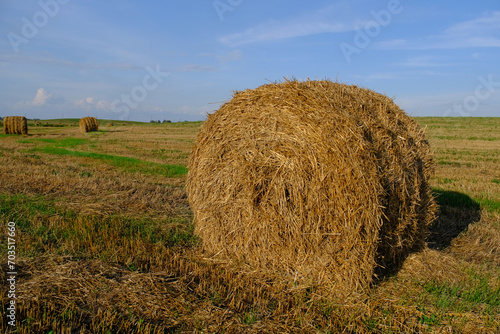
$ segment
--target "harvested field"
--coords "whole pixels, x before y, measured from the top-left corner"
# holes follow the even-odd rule
[[[189,155],[202,123],[175,123],[157,124],[114,121],[114,126],[84,134],[79,131],[78,120],[44,120],[35,128],[28,120],[29,136],[0,135],[0,215],[2,223],[16,222],[16,333],[233,333],[444,333],[500,333],[500,146],[500,118],[416,118],[429,140],[436,165],[430,184],[440,206],[435,223],[429,226],[427,244],[422,250],[410,254],[396,271],[371,284],[371,288],[355,298],[341,299],[326,297],[313,282],[290,280],[274,270],[256,270],[252,265],[207,256],[201,249],[202,242],[194,234],[193,216],[185,188]],[[7,285],[3,283],[0,300],[3,305],[0,332],[9,332]],[[7,235],[2,233],[2,258],[7,259]],[[8,272],[3,268],[0,279],[6,281]]]

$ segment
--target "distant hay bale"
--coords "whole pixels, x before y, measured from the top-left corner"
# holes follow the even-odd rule
[[[389,98],[370,90],[324,80],[299,82],[294,80],[276,84],[267,84],[256,89],[236,92],[233,98],[205,121],[198,135],[189,160],[189,172],[186,187],[195,218],[195,231],[202,239],[204,250],[210,254],[244,261],[258,267],[273,268],[292,277],[309,280],[334,292],[347,293],[365,288],[372,282],[376,270],[384,266],[388,270],[398,267],[409,253],[424,246],[428,225],[434,220],[436,206],[428,183],[433,167],[429,146],[420,127]]]
[[[91,132],[93,131],[97,131],[98,129],[99,124],[96,118],[94,117],[85,117],[81,119],[80,118],[79,123],[80,131],[83,133]]]
[[[115,125],[112,123],[107,123],[106,127],[107,126],[108,127],[112,127]]]
[[[6,117],[5,117],[3,122],[4,134],[18,134],[27,135],[28,133],[28,128],[27,121],[26,117],[22,116],[8,116]]]

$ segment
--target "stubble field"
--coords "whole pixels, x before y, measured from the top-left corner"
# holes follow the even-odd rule
[[[381,279],[363,295],[348,300],[333,300],[316,293],[314,284],[297,284],[271,272],[258,272],[243,263],[231,263],[204,256],[194,235],[192,217],[184,188],[187,172],[187,158],[202,122],[151,124],[116,121],[108,128],[102,120],[99,132],[83,134],[78,131],[78,120],[42,121],[38,127],[29,121],[29,136],[0,135],[0,203],[2,282],[7,281],[7,222],[15,222],[16,260],[16,327],[8,325],[8,284],[2,284],[0,331],[18,333],[370,333],[492,333],[500,331],[500,118],[416,118],[425,129],[433,150],[436,170],[432,185],[441,208],[437,220],[430,228],[427,249],[409,256],[399,272]]]

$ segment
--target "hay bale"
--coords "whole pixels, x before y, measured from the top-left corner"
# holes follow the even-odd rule
[[[107,123],[107,125],[105,126],[109,127],[113,127],[114,125],[114,123]]]
[[[91,132],[93,131],[97,131],[98,129],[99,124],[96,118],[94,117],[85,117],[81,119],[80,118],[79,123],[80,131],[83,133]]]
[[[81,118],[79,121],[79,127],[81,132],[84,133],[88,132],[86,126],[86,118]]]
[[[4,122],[3,126],[4,130],[4,134],[18,134],[27,135],[28,133],[28,128],[27,121],[26,117],[22,116],[8,116],[4,118]]]
[[[332,288],[337,292],[355,291],[368,286],[377,267],[396,268],[408,254],[424,245],[427,228],[434,218],[436,206],[428,183],[433,168],[429,145],[418,125],[387,97],[370,90],[324,80],[300,82],[294,80],[276,84],[267,84],[256,89],[236,92],[233,99],[207,118],[198,135],[189,160],[189,172],[186,186],[190,204],[195,214],[196,232],[202,239],[204,249],[211,254],[245,261],[257,267],[270,268]]]

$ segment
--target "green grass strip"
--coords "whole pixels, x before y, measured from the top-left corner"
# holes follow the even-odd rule
[[[491,288],[486,282],[481,282],[476,286],[466,287],[454,284],[431,282],[424,286],[426,291],[434,295],[439,297],[444,295],[460,299],[467,302],[475,304],[488,304],[496,307],[500,307],[500,288]]]
[[[50,252],[63,255],[100,257],[104,253],[113,254],[118,246],[122,245],[130,240],[141,240],[147,244],[160,244],[170,247],[196,245],[197,239],[193,232],[194,228],[189,217],[169,218],[165,220],[159,220],[149,217],[139,217],[139,218],[110,215],[104,217],[81,215],[73,211],[56,207],[57,200],[47,199],[42,196],[29,196],[22,194],[9,195],[0,193],[0,217],[6,221],[16,222],[17,234],[26,236],[19,239],[21,255],[33,257]],[[88,244],[90,243],[95,247],[94,254],[90,254]],[[6,256],[7,248],[1,247],[0,256]],[[47,224],[50,220],[53,224]]]
[[[89,139],[68,137],[68,138],[61,139],[47,138],[37,138],[24,140],[20,140],[17,142],[22,143],[35,143],[40,142],[50,144],[55,147],[73,148],[77,146],[82,145],[88,142],[90,140],[87,140]]]
[[[188,170],[187,167],[180,165],[171,165],[145,161],[134,158],[97,153],[90,152],[76,151],[50,146],[33,149],[42,153],[66,156],[71,156],[89,158],[100,160],[129,172],[138,172],[150,174],[161,175],[168,177],[173,177],[187,174]]]
[[[486,210],[491,212],[495,211],[496,212],[500,212],[500,202],[484,197],[479,197],[475,200],[480,204],[481,208],[486,209]]]

